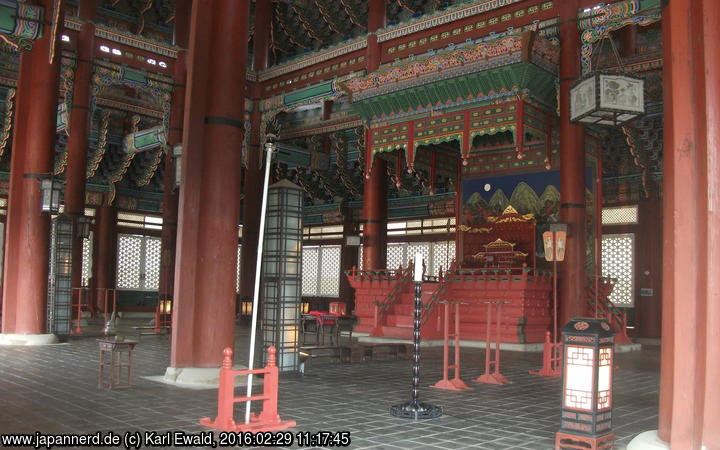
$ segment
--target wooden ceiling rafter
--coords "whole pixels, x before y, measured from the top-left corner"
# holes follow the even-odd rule
[[[345,33],[339,29],[330,17],[330,16],[326,9],[327,5],[323,4],[320,0],[313,0],[313,1],[328,27],[335,33],[339,34],[344,35]]]
[[[307,45],[300,43],[293,35],[285,26],[284,20],[281,20],[281,14],[276,3],[275,7],[275,15],[278,19],[277,22],[282,33],[291,43],[299,47],[307,48]]]
[[[300,10],[301,9],[297,2],[293,2],[290,6],[305,30],[310,37],[315,40],[319,42],[325,42],[317,34],[313,28]]]
[[[357,26],[364,30],[367,30],[367,25],[359,21],[352,8],[348,4],[348,0],[339,0],[345,12],[352,23]]]

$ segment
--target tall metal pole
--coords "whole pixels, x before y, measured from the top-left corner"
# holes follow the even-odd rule
[[[274,140],[276,136],[268,134],[265,145],[266,155],[264,179],[260,218],[257,252],[252,314],[251,325],[250,343],[248,368],[252,370],[254,366],[254,361],[258,308],[262,258],[265,228],[265,218],[267,203],[270,169],[273,154],[276,147]],[[253,375],[249,373],[247,381],[247,398],[251,397],[252,393],[252,379]],[[246,402],[245,421],[247,425],[250,421],[251,401]]]
[[[392,415],[396,417],[418,419],[428,419],[442,416],[442,409],[434,405],[419,402],[420,359],[420,334],[422,302],[421,297],[422,292],[423,270],[423,265],[422,254],[415,254],[414,267],[415,297],[413,342],[414,346],[412,376],[412,394],[410,402],[403,404],[392,406],[390,411]]]

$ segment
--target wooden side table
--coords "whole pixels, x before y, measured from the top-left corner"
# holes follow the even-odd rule
[[[133,341],[110,339],[97,339],[100,353],[99,358],[98,388],[120,389],[131,387],[132,373],[132,352],[138,341]],[[127,373],[127,378],[122,377],[123,372]]]

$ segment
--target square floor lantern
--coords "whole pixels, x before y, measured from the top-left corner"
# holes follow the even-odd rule
[[[570,122],[577,123],[616,126],[630,121],[645,113],[644,100],[644,80],[621,73],[604,73],[596,72],[576,82],[570,90]]]
[[[614,438],[612,431],[612,373],[614,354],[614,333],[606,320],[590,318],[574,318],[562,329],[563,345],[563,370],[561,426],[556,435],[555,449],[600,449],[613,448]]]
[[[48,212],[52,214],[57,214],[60,210],[60,205],[63,188],[62,183],[56,180],[51,175],[41,180],[41,212]]]

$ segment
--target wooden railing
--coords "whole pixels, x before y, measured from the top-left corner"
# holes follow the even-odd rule
[[[597,287],[597,293],[595,284],[591,281],[586,290],[587,296],[586,298],[588,310],[590,314],[594,315],[596,306],[596,296],[597,298],[597,313],[598,317],[606,319],[616,332],[615,342],[621,344],[627,344],[633,342],[627,334],[627,315],[612,302],[609,298],[614,286],[614,282],[613,278],[599,277]]]
[[[393,273],[386,279],[393,279],[397,280],[396,284],[392,288],[383,301],[375,301],[374,328],[378,329],[383,324],[389,310],[398,300],[401,296],[404,289],[412,282],[413,274],[413,268],[411,264],[407,269],[400,268],[396,270],[384,271]]]

